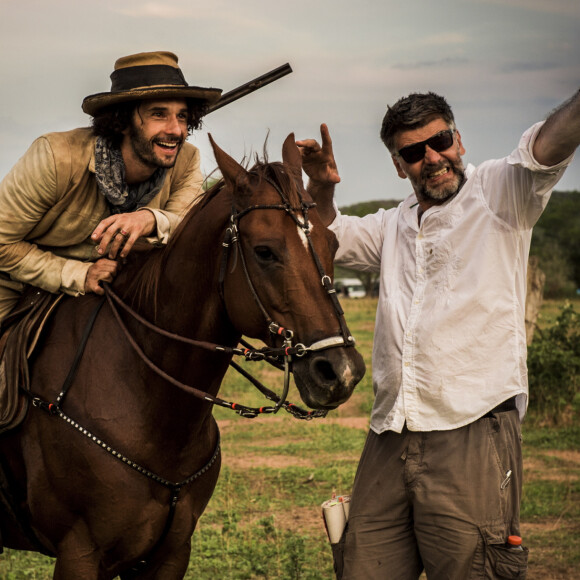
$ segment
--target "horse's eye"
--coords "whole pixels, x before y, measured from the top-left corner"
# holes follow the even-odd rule
[[[276,257],[269,247],[265,246],[256,246],[254,249],[255,254],[259,259],[263,261],[267,261],[271,262],[276,260]]]

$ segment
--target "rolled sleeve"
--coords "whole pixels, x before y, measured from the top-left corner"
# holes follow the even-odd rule
[[[561,174],[574,158],[574,154],[554,166],[548,166],[540,164],[534,157],[533,152],[533,148],[538,135],[544,123],[544,121],[535,124],[524,132],[516,149],[511,153],[507,159],[508,164],[522,167],[531,171],[541,173],[545,173],[551,175],[557,175]]]
[[[150,208],[141,208],[141,210],[149,211],[153,214],[156,221],[156,228],[155,235],[145,237],[148,242],[154,245],[167,244],[170,235],[177,226],[180,220],[179,216],[156,209]]]

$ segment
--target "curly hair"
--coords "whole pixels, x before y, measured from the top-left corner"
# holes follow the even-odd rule
[[[123,137],[123,131],[131,125],[134,112],[142,101],[138,100],[125,102],[105,107],[98,111],[94,116],[92,120],[92,127],[94,135],[102,137],[111,142],[113,146],[117,147],[121,144]],[[188,110],[188,118],[187,123],[189,136],[195,130],[201,129],[202,124],[202,118],[207,113],[208,107],[207,102],[194,99],[186,99]]]
[[[424,126],[436,118],[441,118],[448,124],[451,129],[455,129],[454,117],[450,106],[444,98],[432,92],[426,93],[413,93],[398,100],[392,107],[388,106],[381,127],[380,136],[383,142],[390,152],[394,154],[395,140],[396,134],[402,131],[416,129]]]

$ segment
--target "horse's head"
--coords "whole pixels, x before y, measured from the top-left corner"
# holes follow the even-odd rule
[[[237,329],[246,336],[260,339],[271,346],[278,346],[291,335],[292,345],[300,344],[306,347],[302,356],[293,358],[293,372],[296,384],[305,403],[312,408],[333,408],[347,400],[366,370],[361,355],[356,351],[331,284],[334,256],[338,245],[334,234],[323,225],[302,182],[301,158],[292,133],[283,144],[283,163],[258,163],[248,171],[218,147],[210,136],[217,163],[225,182],[225,188],[231,192],[232,214],[230,227],[232,248],[228,260],[228,268],[223,281],[224,297],[229,318]],[[275,333],[277,326],[287,329],[281,336]]]

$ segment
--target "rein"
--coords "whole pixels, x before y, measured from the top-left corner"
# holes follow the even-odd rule
[[[151,361],[136,342],[123,321],[115,305],[119,305],[134,318],[151,330],[161,335],[176,341],[216,352],[222,352],[226,354],[243,356],[249,361],[265,360],[278,367],[280,357],[284,356],[285,384],[289,382],[289,366],[292,355],[301,356],[312,350],[320,350],[324,347],[323,340],[307,348],[299,344],[293,347],[287,338],[284,347],[278,348],[265,347],[260,349],[256,349],[249,347],[242,349],[223,346],[209,342],[190,339],[164,330],[154,325],[142,317],[120,299],[108,285],[104,285],[107,300],[120,327],[129,343],[144,363],[155,373],[180,389],[212,404],[234,410],[240,415],[247,418],[254,418],[260,414],[275,413],[282,407],[296,418],[309,420],[313,418],[326,416],[327,411],[321,410],[307,411],[291,403],[287,402],[265,387],[235,363],[230,363],[234,368],[249,380],[270,400],[277,402],[275,407],[270,406],[255,408],[227,401],[191,386],[185,384],[170,376]]]

